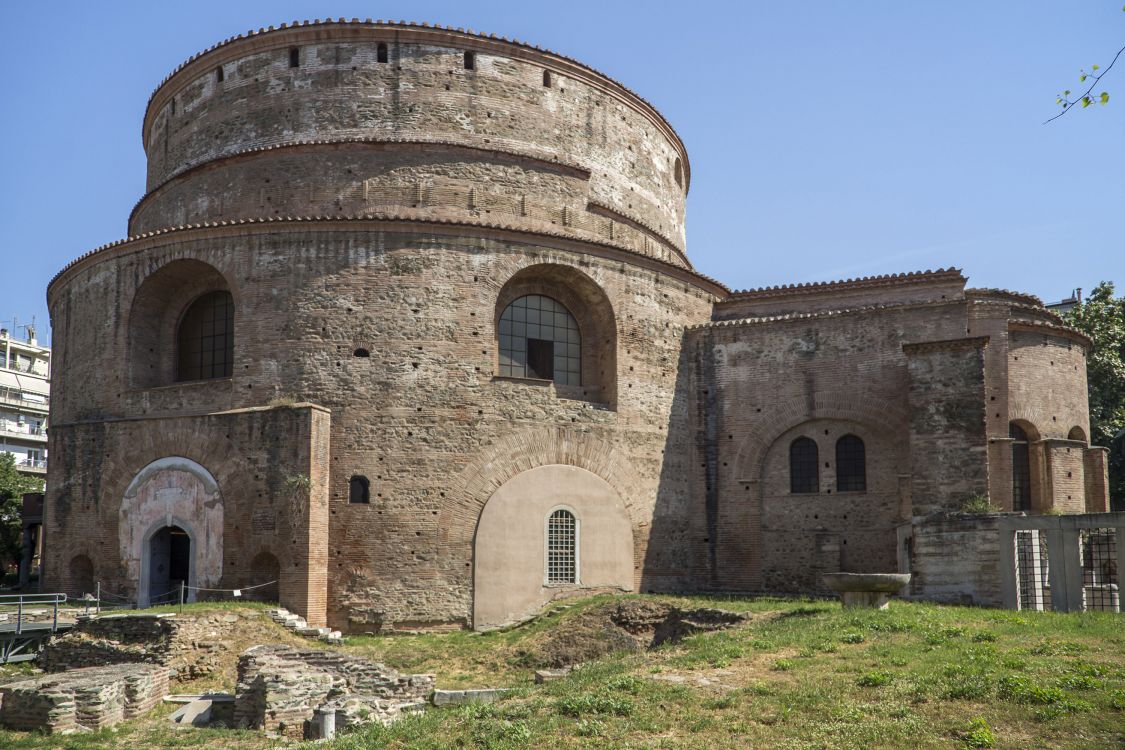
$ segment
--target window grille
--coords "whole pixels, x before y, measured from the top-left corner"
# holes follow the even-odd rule
[[[811,439],[804,436],[793,441],[790,446],[790,493],[815,493],[819,492],[818,445]]]
[[[1031,511],[1031,484],[1028,436],[1022,428],[1015,424],[1010,424],[1009,434],[1012,439],[1013,503],[1013,511]]]
[[[180,323],[177,340],[178,348],[178,363],[177,380],[186,381],[228,377],[232,376],[233,350],[234,309],[232,297],[229,292],[219,291],[205,294],[191,304]]]
[[[547,537],[547,584],[572,584],[577,582],[576,557],[577,523],[574,515],[566,510],[560,509],[553,512],[548,520]]]
[[[862,492],[866,490],[865,446],[863,440],[854,435],[845,435],[838,440],[836,446],[836,465],[837,477],[836,488],[838,492]]]
[[[1083,566],[1083,584],[1084,610],[1090,610],[1120,612],[1120,582],[1117,564],[1116,530],[1111,528],[1081,530],[1080,538]]]
[[[529,294],[514,301],[502,312],[498,329],[499,351],[499,372],[500,376],[535,378],[551,380],[560,385],[581,385],[581,338],[577,323],[566,307],[549,297]]]

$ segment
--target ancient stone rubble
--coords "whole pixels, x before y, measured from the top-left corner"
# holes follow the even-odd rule
[[[159,664],[123,663],[109,666],[88,667],[11,682],[0,687],[0,724],[11,729],[28,731],[39,730],[56,733],[101,729],[144,714],[157,705],[168,691],[169,669]]]
[[[316,737],[314,718],[319,711],[335,713],[335,726],[339,730],[371,722],[388,723],[400,717],[404,711],[419,710],[433,690],[434,675],[403,675],[382,665],[335,652],[300,649],[282,646],[256,646],[246,651],[239,659],[234,721],[237,726],[257,728],[292,737]]]

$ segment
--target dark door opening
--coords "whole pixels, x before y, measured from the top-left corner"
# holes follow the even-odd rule
[[[149,545],[149,604],[154,605],[174,603],[179,601],[181,584],[187,585],[190,579],[191,539],[187,532],[177,526],[169,526],[159,530],[151,537]]]
[[[527,338],[527,366],[531,377],[547,380],[554,380],[554,341],[547,340]]]

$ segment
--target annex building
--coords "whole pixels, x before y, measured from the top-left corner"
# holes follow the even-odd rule
[[[1002,605],[1003,514],[960,515],[967,501],[988,497],[996,508],[1048,518],[1107,510],[1105,453],[1089,444],[1085,356],[1090,342],[1028,294],[967,287],[958,269],[734,292],[694,270],[685,248],[685,198],[693,178],[686,149],[670,124],[639,95],[575,60],[516,41],[441,27],[343,19],[282,25],[228,40],[184,62],[151,95],[141,133],[148,160],[147,191],[129,216],[127,238],[90,252],[65,267],[48,286],[55,354],[46,509],[45,589],[80,595],[97,583],[150,604],[180,586],[230,589],[277,581],[254,592],[344,631],[498,625],[577,590],[820,592],[825,572],[914,571],[913,596]]]

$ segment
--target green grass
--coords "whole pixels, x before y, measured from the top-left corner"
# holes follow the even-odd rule
[[[533,686],[537,641],[607,598],[596,596],[519,628],[486,634],[455,633],[348,638],[344,648],[406,671],[435,672],[442,686],[518,687],[513,696],[499,703],[430,710],[388,728],[370,727],[327,744],[308,745],[325,750],[392,748],[502,750],[533,747],[568,748],[817,748],[1125,748],[1125,619],[1120,615],[1015,612],[894,602],[887,611],[845,611],[835,602],[695,597],[663,598],[685,607],[716,606],[755,614],[748,624],[733,630],[695,636],[651,652],[610,657],[579,667],[563,680]],[[177,732],[150,718],[124,725],[117,731],[62,738],[0,732],[0,747],[26,750],[145,747],[267,748],[275,745],[253,733]]]

